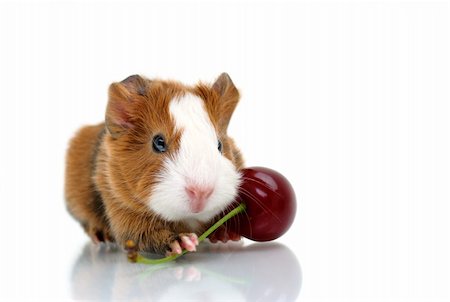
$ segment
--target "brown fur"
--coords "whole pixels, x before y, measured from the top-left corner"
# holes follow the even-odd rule
[[[205,102],[207,111],[223,145],[223,155],[232,161],[238,170],[243,167],[242,157],[234,142],[227,134],[228,123],[239,99],[239,94],[227,74],[222,74],[212,86],[201,84],[194,87],[188,87],[176,82],[155,80],[151,81],[139,76],[132,76],[119,83],[113,83],[110,87],[105,123],[82,128],[71,141],[67,155],[66,178],[65,190],[68,210],[82,225],[90,237],[95,241],[117,241],[119,245],[124,246],[125,241],[129,239],[135,240],[140,251],[154,251],[162,253],[168,250],[169,244],[178,239],[180,234],[194,232],[187,225],[163,220],[153,213],[144,202],[157,180],[155,176],[160,170],[164,156],[173,156],[178,149],[180,134],[175,130],[169,112],[169,103],[174,97],[190,92],[200,96]],[[162,155],[152,152],[152,137],[157,134],[163,134],[170,149]]]

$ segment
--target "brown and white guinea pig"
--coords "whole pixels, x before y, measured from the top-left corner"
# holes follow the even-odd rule
[[[80,129],[71,141],[67,154],[65,192],[68,211],[77,219],[94,242],[105,241],[117,242],[122,247],[129,238],[135,242],[139,251],[144,251],[171,254],[180,254],[183,247],[192,252],[198,243],[197,234],[201,234],[211,223],[228,208],[235,199],[241,180],[239,170],[244,166],[241,154],[227,133],[228,124],[239,99],[239,94],[228,74],[222,73],[213,85],[199,84],[193,87],[172,81],[152,80],[136,75],[131,76],[121,82],[110,84],[105,123]]]

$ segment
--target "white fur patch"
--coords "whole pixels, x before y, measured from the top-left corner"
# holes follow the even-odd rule
[[[150,208],[167,220],[188,222],[192,227],[196,221],[206,222],[225,209],[233,201],[237,194],[237,190],[240,183],[240,175],[232,163],[218,151],[218,138],[216,132],[204,107],[203,99],[191,94],[187,94],[182,97],[172,100],[170,104],[170,112],[175,123],[175,128],[182,132],[179,150],[173,158],[167,157],[159,182],[154,188],[150,197],[149,204]],[[189,198],[184,188],[189,184],[211,187],[215,189],[200,213],[193,213],[190,209]]]

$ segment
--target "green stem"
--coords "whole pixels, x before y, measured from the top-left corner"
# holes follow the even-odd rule
[[[212,233],[227,221],[231,218],[244,211],[245,211],[246,206],[242,203],[227,214],[214,224],[208,229],[198,238],[200,242],[204,240]],[[157,259],[150,259],[138,254],[136,260],[137,263],[150,264],[160,264],[168,262],[174,260],[179,257],[187,253],[188,251],[184,249],[181,254],[174,255],[163,258]]]
[[[222,225],[228,220],[238,214],[244,211],[245,211],[246,207],[245,204],[241,203],[240,205],[235,208],[223,217],[207,230],[199,237],[199,242],[200,242],[204,240],[212,233],[218,228]]]

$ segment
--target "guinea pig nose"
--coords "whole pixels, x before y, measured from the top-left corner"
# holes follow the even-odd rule
[[[185,187],[185,190],[190,200],[190,202],[191,210],[195,213],[201,212],[204,208],[208,199],[212,194],[214,189],[213,187],[206,187],[195,185],[189,185]]]

